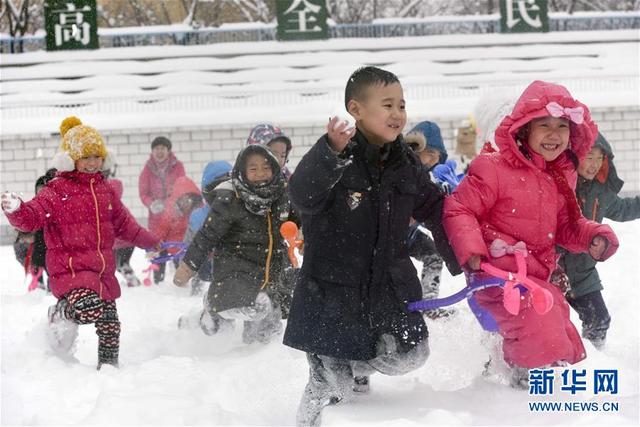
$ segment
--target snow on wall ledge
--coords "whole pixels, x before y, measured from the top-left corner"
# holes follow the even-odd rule
[[[201,182],[201,173],[207,162],[214,160],[226,160],[233,163],[237,154],[244,144],[249,131],[254,124],[248,116],[245,124],[190,125],[186,123],[180,126],[145,128],[125,127],[118,130],[102,130],[109,150],[115,154],[118,166],[117,177],[123,181],[124,187],[123,201],[142,224],[146,225],[147,213],[138,196],[138,177],[150,153],[150,143],[156,136],[164,135],[171,139],[174,151],[179,159],[183,161],[188,176],[197,182]],[[44,133],[22,134],[13,135],[0,134],[0,179],[2,191],[9,190],[18,192],[25,201],[33,197],[35,180],[50,166],[50,162],[59,145],[59,135]],[[602,133],[611,143],[615,151],[617,172],[626,181],[622,193],[629,195],[640,193],[640,106],[592,107],[592,115]],[[274,121],[292,138],[293,148],[288,166],[293,169],[299,160],[325,130],[325,122],[316,118],[300,117],[284,121]],[[458,125],[466,116],[458,114],[428,116],[441,127],[447,149],[452,151],[455,139],[454,132]],[[0,244],[10,244],[16,234],[2,214],[0,221]],[[410,116],[405,132],[417,122],[428,118]],[[86,119],[87,124],[103,128]]]

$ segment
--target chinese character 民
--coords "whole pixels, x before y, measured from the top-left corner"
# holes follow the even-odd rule
[[[520,22],[520,18],[515,17],[514,2],[517,2],[517,7],[518,15],[530,26],[536,28],[542,27],[542,24],[539,13],[535,18],[529,15],[530,12],[540,12],[540,7],[535,2],[535,0],[506,0],[507,16],[507,27],[512,28]]]

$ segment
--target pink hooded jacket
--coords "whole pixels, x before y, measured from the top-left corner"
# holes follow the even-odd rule
[[[119,237],[142,248],[152,248],[158,244],[159,240],[138,224],[111,187],[99,173],[90,174],[74,171],[58,173],[55,179],[51,181],[30,201],[22,203],[14,213],[7,213],[7,217],[12,225],[22,231],[31,231],[43,228],[45,242],[47,247],[46,262],[52,292],[57,298],[61,298],[72,289],[85,288],[96,291],[103,300],[114,300],[120,296],[120,288],[114,273],[116,268],[113,249],[115,238]]]
[[[586,356],[580,337],[569,319],[569,307],[558,287],[546,283],[556,267],[557,255],[554,247],[559,244],[572,252],[587,252],[594,236],[603,235],[610,244],[601,259],[606,259],[616,251],[619,242],[610,227],[585,219],[580,213],[571,187],[575,185],[575,167],[566,151],[550,164],[539,155],[525,147],[520,148],[516,140],[517,131],[533,119],[552,115],[547,106],[551,103],[557,103],[567,115],[572,114],[579,123],[571,121],[569,149],[580,159],[591,149],[597,135],[597,127],[592,121],[587,107],[572,98],[563,86],[537,81],[527,87],[517,102],[512,113],[504,118],[495,133],[495,139],[499,152],[481,154],[472,161],[467,175],[451,196],[445,200],[443,223],[460,265],[466,264],[472,255],[480,255],[494,266],[506,271],[517,271],[515,257],[508,255],[493,259],[487,249],[495,239],[500,239],[511,245],[521,241],[525,243],[529,254],[526,258],[528,276],[552,293],[554,301],[551,311],[544,315],[536,314],[527,298],[522,301],[520,314],[514,316],[506,312],[502,303],[502,288],[491,288],[478,292],[476,299],[482,308],[489,311],[497,323],[502,336],[505,361],[513,365],[530,368],[548,365],[561,360],[574,364]]]
[[[576,222],[571,219],[571,209],[565,196],[576,197],[572,194],[567,195],[560,191],[548,169],[555,166],[561,171],[570,187],[575,187],[575,168],[566,151],[550,165],[539,155],[529,150],[531,159],[527,159],[516,143],[515,135],[520,128],[535,118],[550,116],[545,106],[552,101],[569,108],[582,107],[584,112],[582,124],[571,123],[570,150],[581,160],[591,148],[597,135],[597,127],[591,120],[587,107],[572,98],[564,87],[535,80],[523,93],[510,116],[506,116],[496,131],[495,140],[500,152],[480,155],[471,164],[468,174],[454,193],[445,202],[443,222],[459,262],[463,266],[473,254],[482,255],[499,268],[513,271],[517,268],[513,257],[490,258],[488,247],[497,237],[512,245],[519,241],[525,242],[530,255],[526,259],[529,274],[546,281],[556,267],[557,256],[555,250],[556,243],[572,252],[587,252],[594,236],[603,234],[609,241],[609,248],[603,256],[603,261],[616,252],[618,241],[610,227],[580,217]]]

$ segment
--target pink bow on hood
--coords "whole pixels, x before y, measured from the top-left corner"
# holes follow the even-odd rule
[[[495,133],[495,141],[501,153],[507,155],[512,161],[535,167],[532,163],[525,158],[518,148],[515,137],[519,129],[534,119],[550,116],[555,117],[565,117],[571,120],[570,126],[571,130],[569,148],[576,155],[579,160],[583,159],[592,147],[598,134],[597,126],[592,120],[587,106],[574,99],[566,88],[560,85],[536,80],[527,87],[518,100],[511,114],[504,118]],[[567,167],[573,168],[572,162],[567,162]],[[562,162],[562,155],[557,161]]]
[[[582,124],[584,120],[584,108],[580,106],[573,108],[567,107],[563,107],[555,101],[553,101],[546,105],[547,110],[551,116],[556,118],[563,117],[567,118],[573,122],[577,124]]]

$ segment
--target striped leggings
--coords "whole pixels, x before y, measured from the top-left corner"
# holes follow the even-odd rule
[[[98,362],[117,365],[118,361],[120,329],[120,325],[115,301],[103,301],[96,292],[88,289],[74,289],[68,293],[57,303],[66,305],[64,312],[66,318],[78,324],[88,324],[95,323],[96,333],[98,336]]]

